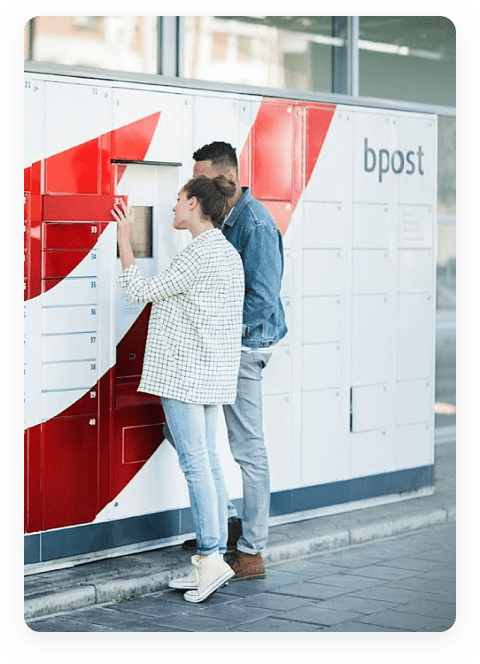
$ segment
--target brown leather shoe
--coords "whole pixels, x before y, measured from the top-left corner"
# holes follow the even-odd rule
[[[228,532],[227,551],[232,552],[236,549],[236,545],[242,533],[242,519],[237,519],[235,520],[228,520]],[[183,542],[182,547],[183,550],[196,553],[197,548],[197,539],[191,539]]]
[[[233,553],[229,554],[225,557],[226,561],[235,572],[235,576],[231,580],[231,581],[261,578],[265,577],[265,568],[262,556],[260,553],[254,554],[248,554],[236,549]]]

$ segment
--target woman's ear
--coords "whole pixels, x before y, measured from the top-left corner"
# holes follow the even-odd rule
[[[189,204],[189,208],[190,210],[194,210],[196,207],[198,203],[198,200],[196,196],[192,196],[192,197],[188,199]]]

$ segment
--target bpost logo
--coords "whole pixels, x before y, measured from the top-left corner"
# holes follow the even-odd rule
[[[405,154],[399,150],[393,151],[391,155],[388,149],[378,149],[378,155],[376,150],[368,145],[368,138],[364,138],[364,168],[365,172],[370,173],[378,169],[378,180],[382,183],[383,176],[390,171],[397,175],[403,172],[407,175],[411,175],[418,171],[419,175],[423,176],[424,172],[422,162],[424,155],[423,149],[420,145],[417,151],[411,150]]]

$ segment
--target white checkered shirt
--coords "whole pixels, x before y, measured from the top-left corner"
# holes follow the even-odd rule
[[[149,278],[143,278],[136,266],[129,266],[119,278],[119,283],[134,303],[153,303],[150,318],[142,374],[139,391],[197,404],[225,404],[235,402],[240,358],[244,288],[244,275],[242,262],[239,254],[219,229],[213,229],[198,236],[179,254],[162,274]]]

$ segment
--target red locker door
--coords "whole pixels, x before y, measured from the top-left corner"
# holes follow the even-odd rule
[[[151,306],[147,305],[123,339],[118,343],[115,369],[113,373],[113,386],[114,400],[112,412],[110,460],[111,498],[119,493],[155,451],[163,440],[162,430],[164,421],[164,416],[159,397],[137,391],[141,376]]]
[[[252,195],[261,200],[292,201],[292,193],[294,178],[294,141],[295,137],[294,120],[294,102],[277,100],[273,101],[264,101],[259,109],[253,130],[252,141]]]
[[[46,530],[75,524],[92,522],[98,512],[99,504],[99,482],[98,461],[99,453],[98,416],[84,415],[77,417],[59,417],[42,424],[43,470],[42,503],[42,530]]]
[[[97,515],[109,481],[108,464],[110,407],[108,400],[111,385],[97,380],[96,368],[100,343],[98,337],[102,330],[85,318],[75,318],[71,328],[72,312],[83,308],[92,311],[92,307],[83,305],[84,293],[75,288],[68,291],[65,301],[56,303],[54,317],[43,317],[43,333],[47,335],[42,340],[43,357],[42,378],[43,389],[52,392],[89,387],[88,391],[64,411],[41,425],[42,462],[41,467],[41,482],[42,526],[44,530],[91,522]],[[95,245],[111,219],[111,209],[114,203],[114,196],[84,195],[43,195],[41,232],[38,239],[41,246],[42,293],[46,293],[67,277],[83,258],[89,254],[99,263],[101,258]],[[52,338],[57,340],[62,355],[59,360],[54,360]],[[78,382],[71,386],[70,361],[72,373],[85,372],[90,365],[91,373],[77,375]],[[100,439],[101,418],[107,423],[107,438]],[[92,276],[89,287],[95,287],[95,298],[100,287],[100,280]],[[95,306],[95,316],[108,316],[110,311],[102,312]],[[106,391],[106,399],[101,400],[100,382]],[[72,292],[79,296],[79,300],[72,300]],[[99,403],[106,405],[101,413]],[[95,268],[91,275],[98,275]],[[83,280],[70,280],[76,283]]]

